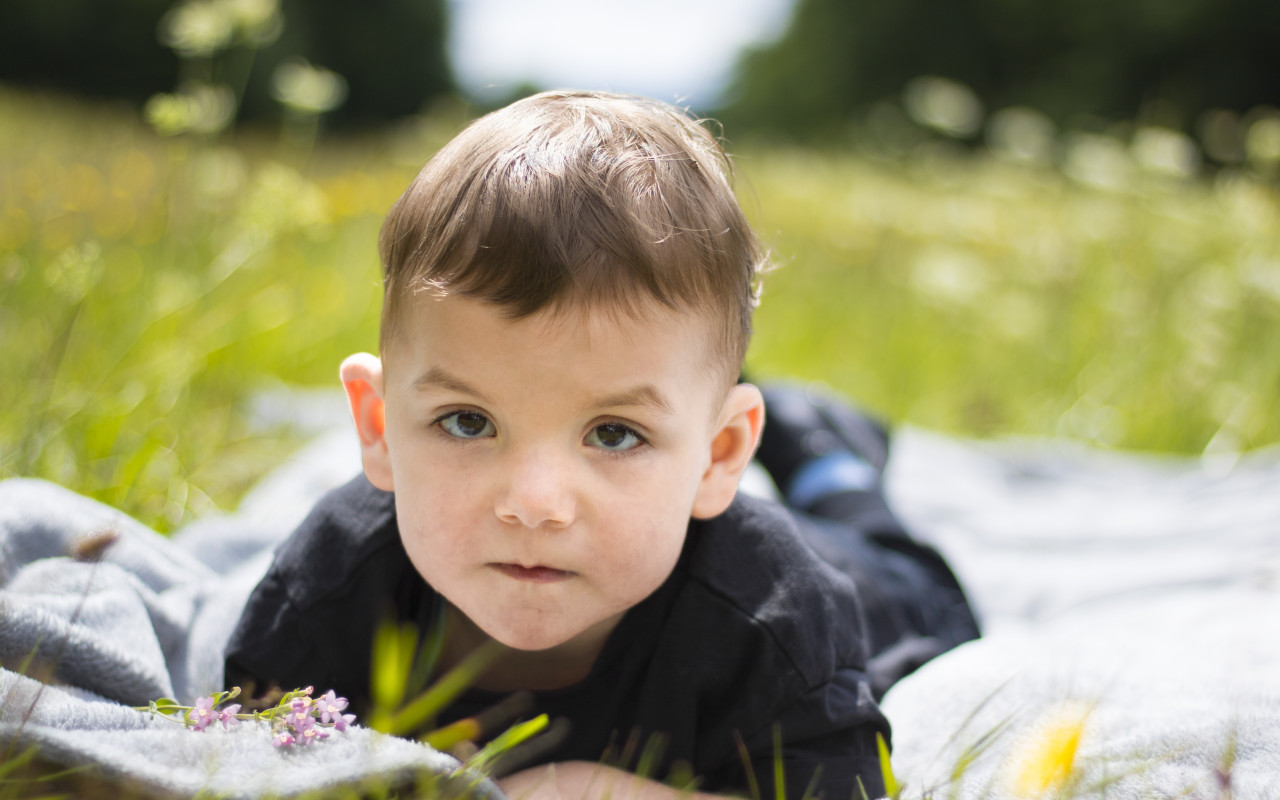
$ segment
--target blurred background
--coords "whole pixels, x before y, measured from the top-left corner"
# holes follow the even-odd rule
[[[46,477],[117,506],[162,530],[225,508],[334,411],[337,363],[354,350],[375,350],[380,293],[375,237],[383,214],[427,158],[475,115],[541,88],[568,86],[645,93],[716,119],[738,166],[739,197],[775,256],[747,365],[753,377],[821,380],[890,420],[972,437],[1061,437],[1095,446],[1201,457],[1207,470],[1227,471],[1241,454],[1280,442],[1280,47],[1280,4],[1266,0],[656,0],[646,3],[576,0],[6,0],[0,23],[0,473]]]

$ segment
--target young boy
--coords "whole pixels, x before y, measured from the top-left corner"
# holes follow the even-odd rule
[[[873,696],[922,660],[977,633],[957,582],[939,558],[904,535],[877,489],[884,441],[878,429],[845,409],[795,390],[777,389],[768,427],[763,392],[737,380],[749,335],[763,253],[731,193],[728,161],[713,136],[683,113],[652,100],[557,91],[525,99],[473,123],[430,161],[390,212],[379,242],[385,271],[380,356],[352,355],[340,370],[362,447],[364,475],[325,498],[285,544],[246,608],[226,655],[228,684],[317,686],[368,704],[372,631],[387,616],[427,629],[438,619],[446,626],[438,669],[448,669],[486,641],[499,641],[502,655],[449,714],[455,719],[487,707],[516,689],[531,691],[535,712],[570,721],[567,737],[543,761],[500,782],[513,796],[675,795],[655,780],[604,781],[620,774],[598,763],[607,750],[656,736],[665,745],[649,776],[661,779],[678,763],[697,775],[699,791],[745,794],[754,779],[771,793],[775,755],[782,757],[788,796],[799,798],[809,786],[833,800],[881,792],[875,737],[889,732]],[[761,458],[787,496],[826,520],[736,493],[765,429]]]

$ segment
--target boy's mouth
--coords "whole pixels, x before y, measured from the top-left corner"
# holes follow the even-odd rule
[[[526,566],[514,563],[493,563],[489,565],[501,573],[516,580],[538,583],[548,583],[560,581],[573,577],[575,573],[540,565]]]

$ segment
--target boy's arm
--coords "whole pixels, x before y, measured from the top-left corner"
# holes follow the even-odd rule
[[[714,800],[720,796],[682,790],[611,767],[586,761],[569,761],[534,767],[518,772],[498,781],[499,786],[511,800]]]

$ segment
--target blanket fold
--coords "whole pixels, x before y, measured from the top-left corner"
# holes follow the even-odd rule
[[[88,768],[101,777],[148,794],[181,798],[207,794],[239,798],[285,797],[330,789],[368,790],[410,784],[425,775],[497,800],[503,796],[492,782],[459,773],[457,760],[427,747],[356,726],[309,747],[275,748],[268,724],[249,720],[232,729],[189,730],[177,721],[131,708],[167,696],[186,706],[222,688],[223,650],[244,602],[269,563],[271,547],[288,529],[228,517],[194,526],[191,536],[163,537],[117,511],[46,482],[16,479],[0,482],[0,748],[38,747],[42,759],[67,766]]]

